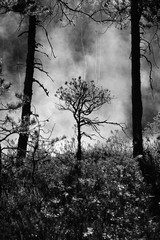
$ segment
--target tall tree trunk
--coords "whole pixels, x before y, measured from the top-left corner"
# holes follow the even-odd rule
[[[78,132],[77,137],[78,144],[77,151],[77,162],[79,163],[81,160],[82,156],[81,141],[81,128],[80,123],[77,123],[77,128]]]
[[[24,83],[23,100],[24,102],[22,108],[22,113],[21,118],[23,129],[19,136],[18,145],[18,152],[17,156],[19,162],[21,158],[26,156],[27,145],[28,141],[29,133],[30,117],[31,113],[31,105],[32,97],[33,85],[34,65],[35,46],[36,28],[36,16],[32,15],[34,16],[29,16],[29,21],[28,40],[28,50],[26,64],[26,74]]]
[[[131,50],[132,58],[131,62],[132,70],[131,76],[132,74],[132,120],[133,140],[133,156],[135,157],[141,154],[143,154],[143,149],[142,128],[142,114],[143,110],[142,105],[141,86],[140,65],[140,19],[141,15],[139,7],[139,0],[131,0]]]
[[[2,153],[1,144],[0,146],[0,199],[2,195]]]

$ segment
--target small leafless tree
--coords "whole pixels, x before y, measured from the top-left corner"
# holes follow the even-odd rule
[[[94,81],[85,81],[81,79],[81,77],[77,78],[79,79],[71,79],[73,80],[68,83],[68,82],[65,83],[65,87],[60,87],[56,92],[55,96],[59,98],[60,102],[64,102],[58,104],[58,108],[61,110],[66,110],[71,112],[76,122],[77,136],[78,147],[77,148],[77,163],[79,164],[82,158],[82,144],[81,142],[82,136],[86,136],[91,138],[92,136],[83,131],[82,128],[86,126],[86,127],[90,127],[97,133],[101,136],[99,128],[101,126],[104,124],[115,124],[119,125],[118,123],[110,122],[106,120],[99,120],[99,118],[90,118],[92,117],[90,115],[94,112],[99,110],[105,103],[109,104],[110,103],[112,98],[111,95],[110,91],[107,89],[100,88],[95,85]]]

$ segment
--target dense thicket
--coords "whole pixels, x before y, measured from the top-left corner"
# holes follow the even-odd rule
[[[76,162],[76,155],[68,145],[63,153],[56,153],[53,157],[45,151],[41,150],[35,154],[34,159],[32,155],[26,158],[23,166],[18,169],[15,165],[15,156],[13,154],[2,155],[3,167],[2,165],[1,185],[2,189],[0,207],[0,216],[1,220],[0,227],[0,239],[20,239],[61,239],[128,239],[158,239],[160,229],[158,219],[154,217],[150,210],[152,203],[152,193],[149,185],[145,184],[137,162],[131,158],[131,153],[128,145],[117,133],[108,139],[107,143],[103,146],[96,145],[83,151],[82,173],[80,178],[77,179],[74,166]],[[33,168],[33,160],[36,164],[36,168]],[[156,144],[153,148],[157,151]]]

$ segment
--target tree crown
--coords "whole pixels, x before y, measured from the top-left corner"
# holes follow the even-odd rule
[[[56,95],[55,96],[59,98],[62,101],[64,101],[64,104],[58,104],[59,109],[62,110],[67,110],[71,111],[74,115],[75,119],[78,120],[80,116],[81,117],[87,116],[91,114],[93,111],[97,111],[98,110],[106,103],[110,103],[111,101],[111,94],[109,90],[107,89],[103,89],[96,86],[95,85],[94,81],[86,81],[79,77],[78,79],[74,78],[69,82],[65,82],[65,87],[61,87],[56,91]]]

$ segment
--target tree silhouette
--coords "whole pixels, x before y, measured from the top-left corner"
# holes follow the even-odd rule
[[[131,61],[132,95],[132,121],[133,143],[133,156],[143,155],[143,149],[142,126],[142,120],[143,110],[141,88],[141,56],[145,59],[149,65],[150,69],[149,79],[151,84],[152,78],[152,63],[148,58],[147,53],[152,53],[152,42],[156,40],[159,21],[160,19],[159,15],[160,3],[158,0],[154,1],[147,0],[147,1],[136,0],[132,0],[116,1],[109,0],[103,5],[100,10],[103,14],[102,22],[111,22],[116,24],[121,30],[131,25]],[[146,37],[148,32],[151,28],[152,27],[156,28],[155,29],[152,39],[148,41]]]
[[[23,100],[24,103],[22,109],[22,113],[21,117],[23,128],[24,126],[24,131],[20,133],[19,139],[18,142],[18,158],[23,157],[26,155],[26,152],[29,134],[29,130],[31,110],[31,103],[32,97],[33,91],[32,93],[33,84],[34,78],[33,80],[34,70],[34,59],[35,51],[36,43],[35,45],[36,25],[36,16],[29,16],[29,22],[28,41],[28,50],[26,64],[26,74],[24,83]]]
[[[73,79],[69,83],[67,82],[65,83],[66,87],[61,87],[56,91],[56,95],[54,95],[60,99],[60,102],[61,101],[65,102],[63,103],[59,103],[58,106],[60,110],[67,110],[71,112],[76,122],[77,136],[78,147],[77,148],[77,161],[80,162],[82,158],[82,145],[81,140],[83,135],[88,137],[92,137],[85,132],[81,129],[86,126],[91,127],[94,131],[100,135],[100,132],[98,127],[104,124],[105,123],[111,123],[106,120],[100,121],[97,117],[95,118],[91,118],[90,116],[93,112],[97,111],[106,103],[110,104],[111,100],[111,94],[109,90],[96,87],[94,81],[85,81],[81,79],[81,77],[77,78],[79,79]]]
[[[131,62],[132,70],[131,69],[132,83],[132,120],[133,140],[133,156],[135,157],[138,155],[143,154],[143,149],[142,128],[142,113],[143,113],[141,90],[141,86],[140,65],[140,40],[141,42],[140,35],[140,21],[141,15],[139,7],[139,2],[139,0],[131,1],[131,53],[132,58]]]
[[[18,141],[18,145],[17,162],[21,163],[21,159],[26,156],[26,153],[29,135],[30,119],[31,113],[32,115],[31,107],[33,91],[33,83],[36,82],[43,89],[47,96],[49,94],[48,90],[37,80],[34,77],[34,72],[35,68],[44,73],[48,74],[44,69],[43,71],[43,66],[41,62],[38,61],[35,57],[36,52],[40,53],[39,49],[38,47],[42,45],[36,42],[36,35],[37,27],[39,27],[43,28],[46,32],[47,37],[48,41],[49,41],[46,29],[41,25],[42,20],[38,17],[46,13],[48,13],[48,8],[47,10],[45,6],[41,6],[37,1],[28,0],[30,1],[18,1],[17,5],[12,6],[12,10],[19,13],[25,15],[23,16],[28,16],[28,43],[27,52],[26,67],[26,71],[24,83],[23,96],[23,101],[21,119],[21,123],[23,131],[20,132]],[[22,34],[27,32],[23,32]]]

